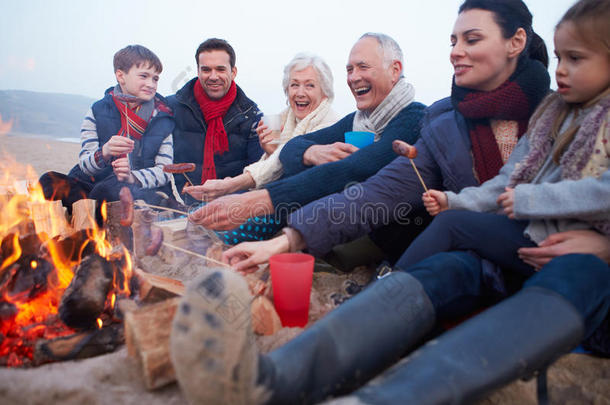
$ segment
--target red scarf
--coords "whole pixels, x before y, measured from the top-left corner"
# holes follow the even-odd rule
[[[227,93],[219,100],[213,100],[208,97],[203,88],[199,80],[197,80],[194,86],[194,96],[199,105],[204,117],[204,119],[208,127],[205,138],[202,170],[201,185],[208,179],[217,179],[214,161],[214,155],[221,155],[228,150],[228,138],[223,123],[223,118],[236,97],[237,92],[235,82],[233,81]]]
[[[548,88],[550,80],[546,69],[541,63],[528,59],[522,59],[511,77],[503,84],[494,90],[488,92],[476,91],[457,86],[454,79],[452,90],[452,102],[454,106],[466,119],[470,135],[475,170],[478,180],[482,183],[496,176],[503,165],[501,154],[494,134],[490,125],[490,119],[518,121],[518,139],[522,136],[526,130],[529,118],[539,103],[548,93]]]

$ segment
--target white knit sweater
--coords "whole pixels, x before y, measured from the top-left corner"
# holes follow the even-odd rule
[[[246,167],[243,172],[249,172],[255,182],[256,187],[259,188],[281,177],[283,170],[279,156],[284,144],[294,137],[319,130],[327,127],[338,121],[339,117],[335,111],[331,109],[331,104],[328,99],[324,99],[317,108],[300,121],[297,120],[292,110],[288,108],[282,112],[281,116],[283,125],[283,129],[279,139],[282,143],[279,146],[271,155],[263,154],[260,160]]]

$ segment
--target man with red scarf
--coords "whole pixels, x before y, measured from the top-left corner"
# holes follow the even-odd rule
[[[263,153],[255,129],[261,114],[256,104],[248,98],[234,80],[237,73],[235,52],[229,43],[223,39],[211,38],[200,44],[195,55],[198,77],[191,80],[173,96],[168,99],[173,109],[177,127],[174,132],[174,163],[184,162],[195,163],[196,171],[186,174],[194,185],[203,184],[206,180],[238,175],[242,173],[244,167],[258,160]],[[176,188],[181,191],[187,180],[181,175],[175,175]]]

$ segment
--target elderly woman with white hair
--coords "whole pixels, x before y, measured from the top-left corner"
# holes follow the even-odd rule
[[[316,55],[305,53],[299,53],[284,67],[284,75],[282,83],[289,107],[281,113],[280,118],[282,129],[279,137],[261,120],[258,125],[257,131],[261,145],[265,152],[260,160],[246,167],[241,175],[222,179],[206,181],[202,186],[185,187],[184,191],[201,200],[205,194],[205,200],[209,201],[223,195],[262,186],[280,178],[283,172],[279,154],[284,144],[294,137],[319,130],[335,123],[340,118],[330,106],[334,97],[332,72],[324,60]]]

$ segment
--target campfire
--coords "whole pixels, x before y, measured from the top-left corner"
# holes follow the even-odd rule
[[[35,365],[59,359],[68,354],[61,351],[81,349],[108,334],[117,335],[117,329],[110,326],[119,322],[115,309],[118,299],[130,296],[130,283],[132,272],[132,260],[129,252],[120,240],[110,240],[104,227],[99,227],[94,219],[95,201],[87,200],[75,204],[71,225],[67,221],[65,211],[60,201],[46,201],[39,185],[30,182],[11,180],[10,171],[5,168],[0,203],[0,365],[12,367]],[[101,211],[105,223],[107,206],[103,205]]]

